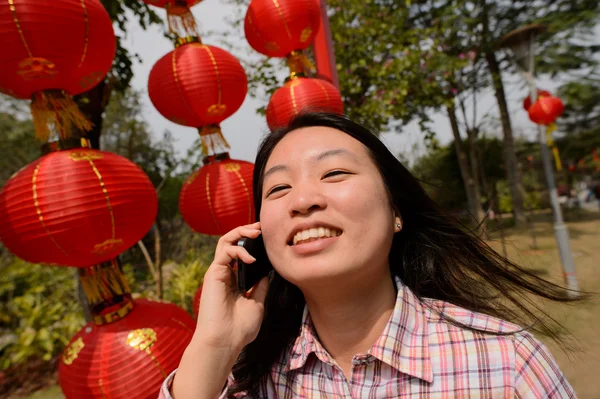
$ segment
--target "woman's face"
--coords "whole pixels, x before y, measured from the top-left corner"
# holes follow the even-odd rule
[[[309,127],[290,132],[275,147],[266,165],[263,183],[262,205],[260,215],[262,232],[269,258],[280,275],[302,289],[312,284],[349,282],[372,278],[388,273],[388,257],[394,233],[400,229],[395,225],[401,221],[395,214],[390,203],[380,173],[362,143],[336,129],[324,127]]]

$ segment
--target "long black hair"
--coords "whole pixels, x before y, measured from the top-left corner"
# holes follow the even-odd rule
[[[448,302],[464,308],[528,326],[551,336],[556,336],[556,324],[535,302],[535,296],[566,303],[580,298],[561,287],[537,276],[500,255],[462,224],[439,207],[427,194],[418,181],[371,131],[343,116],[325,113],[306,113],[298,116],[285,127],[271,132],[261,143],[256,159],[253,180],[255,214],[260,215],[263,177],[268,159],[276,145],[290,132],[307,127],[328,127],[344,132],[363,144],[380,172],[392,204],[403,217],[403,230],[395,235],[389,255],[390,274],[398,277],[419,298],[432,298]],[[257,338],[243,350],[233,370],[236,385],[227,392],[231,398],[235,392],[246,391],[256,396],[260,380],[267,377],[273,364],[294,341],[299,332],[305,300],[299,288],[283,279],[278,273],[273,272],[266,300],[264,319]]]

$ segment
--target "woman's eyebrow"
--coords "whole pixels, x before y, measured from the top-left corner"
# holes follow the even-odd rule
[[[314,157],[314,161],[317,162],[321,161],[326,158],[334,156],[342,155],[353,159],[354,161],[359,162],[359,161],[355,154],[347,150],[342,148],[337,148],[339,149],[333,149],[325,151],[319,154]]]
[[[347,150],[342,148],[338,148],[325,151],[318,154],[313,157],[313,162],[316,163],[320,162],[324,159],[335,156],[345,156],[353,160],[358,163],[361,163],[357,156],[353,153]],[[286,171],[290,170],[288,166],[283,164],[279,164],[274,166],[270,168],[264,173],[263,177],[263,181],[267,179],[267,177],[277,172]]]

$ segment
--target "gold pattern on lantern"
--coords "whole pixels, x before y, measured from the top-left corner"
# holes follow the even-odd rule
[[[58,71],[55,69],[56,65],[51,61],[44,58],[38,57],[31,57],[23,60],[19,62],[18,67],[17,74],[21,76],[25,80],[37,79],[44,78],[52,78],[58,74]]]
[[[225,168],[226,171],[235,173],[239,180],[245,193],[247,199],[248,209],[248,219],[247,223],[250,224],[252,221],[252,211],[253,207],[248,188],[246,185],[246,183],[239,172],[240,168],[240,165],[231,163],[226,165]],[[232,167],[229,170],[228,167]]]
[[[39,220],[44,230],[50,239],[59,250],[66,256],[68,256],[67,252],[60,246],[50,231],[45,223],[44,219],[38,199],[37,184],[37,176],[39,172],[41,166],[41,162],[36,165],[36,166],[33,172],[32,177],[32,193],[34,205]]]
[[[211,200],[210,191],[210,173],[207,173],[205,182],[205,186],[207,202],[209,207],[209,212],[214,223],[217,228],[220,229],[220,226],[215,216]]]
[[[225,172],[226,171],[231,173],[235,172],[238,172],[241,168],[239,164],[235,163],[228,163],[224,165]]]
[[[307,41],[312,34],[312,28],[308,27],[304,29],[303,29],[301,33],[300,40],[303,43]]]
[[[102,255],[106,253],[115,249],[115,248],[123,245],[123,240],[121,239],[108,239],[103,242],[99,244],[96,244],[91,252],[97,255]],[[111,211],[111,217],[112,215],[112,209]]]
[[[200,173],[200,170],[196,170],[189,176],[185,183],[187,185],[192,184],[193,182],[197,177]]]
[[[289,40],[290,39],[291,41],[292,37],[291,32],[288,25],[286,20],[280,8],[280,6],[278,0],[272,0],[284,25]]]
[[[101,153],[95,151],[91,151],[81,150],[79,151],[72,151],[70,155],[69,156],[70,159],[74,161],[88,161],[92,160],[103,159],[104,155]]]
[[[152,346],[157,342],[157,338],[156,333],[153,329],[149,328],[142,329],[138,329],[130,331],[126,339],[126,343],[134,349],[141,351],[149,351]]]
[[[14,0],[8,0],[9,8],[12,14],[13,18],[13,20],[21,38],[21,40],[27,52],[30,57],[33,57],[31,50],[30,50],[19,22],[14,3]]]
[[[105,198],[107,205],[111,222],[112,233],[111,238],[102,243],[95,246],[94,251],[95,253],[98,249],[107,248],[113,248],[122,244],[123,241],[120,239],[116,239],[116,228],[113,210],[109,195],[102,176],[91,158],[88,161],[99,181],[101,189]]]
[[[142,351],[148,354],[166,379],[167,375],[165,371],[160,364],[151,351],[151,347],[157,342],[157,338],[156,333],[153,329],[149,328],[145,328],[143,329],[138,329],[130,331],[126,339],[126,343],[134,349],[137,350]]]
[[[83,53],[78,67],[81,68],[85,60],[87,53],[89,41],[89,23],[88,12],[85,4],[85,0],[80,0],[81,5],[83,9],[84,20],[85,22],[85,36]]]
[[[83,340],[80,336],[79,338],[71,343],[65,350],[62,356],[62,360],[65,365],[70,365],[77,359],[80,352],[85,346]]]
[[[226,112],[227,108],[225,104],[214,104],[209,107],[207,111],[209,115],[214,116],[218,116],[222,115]]]

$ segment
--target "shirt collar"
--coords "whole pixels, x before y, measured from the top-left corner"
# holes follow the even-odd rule
[[[433,382],[433,373],[429,354],[427,322],[426,312],[418,298],[403,284],[399,278],[395,276],[395,282],[397,289],[397,296],[395,305],[392,315],[380,337],[369,351],[371,355],[401,372],[429,382]],[[330,364],[334,363],[332,358],[318,340],[307,307],[305,306],[300,333],[293,346],[286,367],[286,371],[294,370],[303,367],[311,353],[315,354],[320,361]]]

